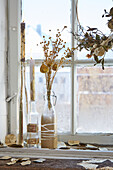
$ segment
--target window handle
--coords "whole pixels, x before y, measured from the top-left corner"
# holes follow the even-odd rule
[[[14,95],[6,97],[5,101],[8,103],[11,102],[12,99],[16,96],[17,96],[17,93],[14,94]]]

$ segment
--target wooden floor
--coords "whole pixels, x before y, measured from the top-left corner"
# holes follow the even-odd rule
[[[46,159],[46,161],[42,163],[34,163],[33,160],[35,159],[31,159],[31,165],[24,166],[20,165],[20,162],[17,162],[16,164],[8,166],[8,165],[5,164],[10,161],[8,160],[0,160],[0,169],[3,170],[10,170],[8,169],[13,170],[60,170],[64,169],[69,170],[86,169],[81,166],[77,165],[77,163],[79,163],[84,160],[83,159],[81,160],[74,160],[76,159],[72,160],[58,159]],[[107,160],[102,163],[98,163],[97,165],[99,166],[96,168],[109,167],[107,166],[113,167],[113,163],[108,160]]]

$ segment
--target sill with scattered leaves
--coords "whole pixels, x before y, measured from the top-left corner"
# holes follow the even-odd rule
[[[0,156],[5,156],[18,157],[22,157],[39,158],[44,158],[59,159],[85,159],[94,158],[98,158],[113,159],[113,150],[106,150],[108,149],[100,150],[91,150],[85,149],[87,150],[77,149],[71,149],[73,148],[66,150],[68,149],[46,149],[30,148],[12,148],[6,147],[8,148],[0,148]]]

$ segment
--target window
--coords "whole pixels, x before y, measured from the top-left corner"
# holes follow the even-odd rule
[[[109,134],[109,137],[105,134],[113,132],[112,123],[112,102],[113,96],[112,91],[113,87],[112,83],[113,71],[113,62],[111,52],[107,55],[105,63],[106,65],[104,72],[100,66],[93,67],[93,61],[84,57],[88,53],[84,50],[81,52],[75,52],[71,62],[64,66],[64,68],[59,71],[56,77],[58,83],[54,83],[54,90],[58,98],[56,106],[56,110],[58,118],[58,129],[59,139],[66,141],[70,139],[76,140],[80,140],[82,142],[110,144],[112,143],[112,139]],[[76,30],[76,0],[64,0],[60,1],[56,0],[57,4],[51,0],[46,1],[43,0],[39,2],[36,0],[23,0],[23,8],[26,26],[26,59],[29,64],[30,54],[30,49],[32,49],[32,56],[36,62],[36,79],[43,77],[39,70],[39,66],[43,60],[43,52],[41,48],[37,47],[37,43],[41,41],[42,34],[49,35],[48,31],[49,29],[53,30],[53,37],[57,28],[61,28],[65,25],[69,25],[67,26],[74,31]],[[81,23],[84,26],[98,27],[99,29],[103,29],[106,25],[106,20],[101,18],[105,8],[108,10],[113,6],[111,1],[108,2],[101,0],[99,2],[95,1],[85,0],[80,0],[78,3],[78,16]],[[43,93],[44,81],[40,84],[38,80],[36,80],[36,91],[37,110],[41,113],[43,110]],[[74,39],[70,33],[65,32],[64,39],[68,42],[70,46],[74,46],[76,43]],[[27,82],[29,82],[29,76],[29,71],[26,72],[27,76]],[[101,30],[107,33],[107,29]],[[87,5],[87,10],[83,7]],[[62,83],[59,82],[62,78]],[[28,84],[28,90],[29,88],[29,83]],[[35,12],[35,7],[37,12]],[[100,18],[97,16],[99,14]]]

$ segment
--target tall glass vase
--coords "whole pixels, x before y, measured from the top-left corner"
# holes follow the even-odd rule
[[[47,91],[47,94],[45,96],[45,104],[44,111],[41,117],[41,147],[44,148],[54,149],[57,148],[57,129],[56,125],[57,125],[56,115],[53,103],[53,98],[56,96],[52,94],[52,96],[50,91]]]

